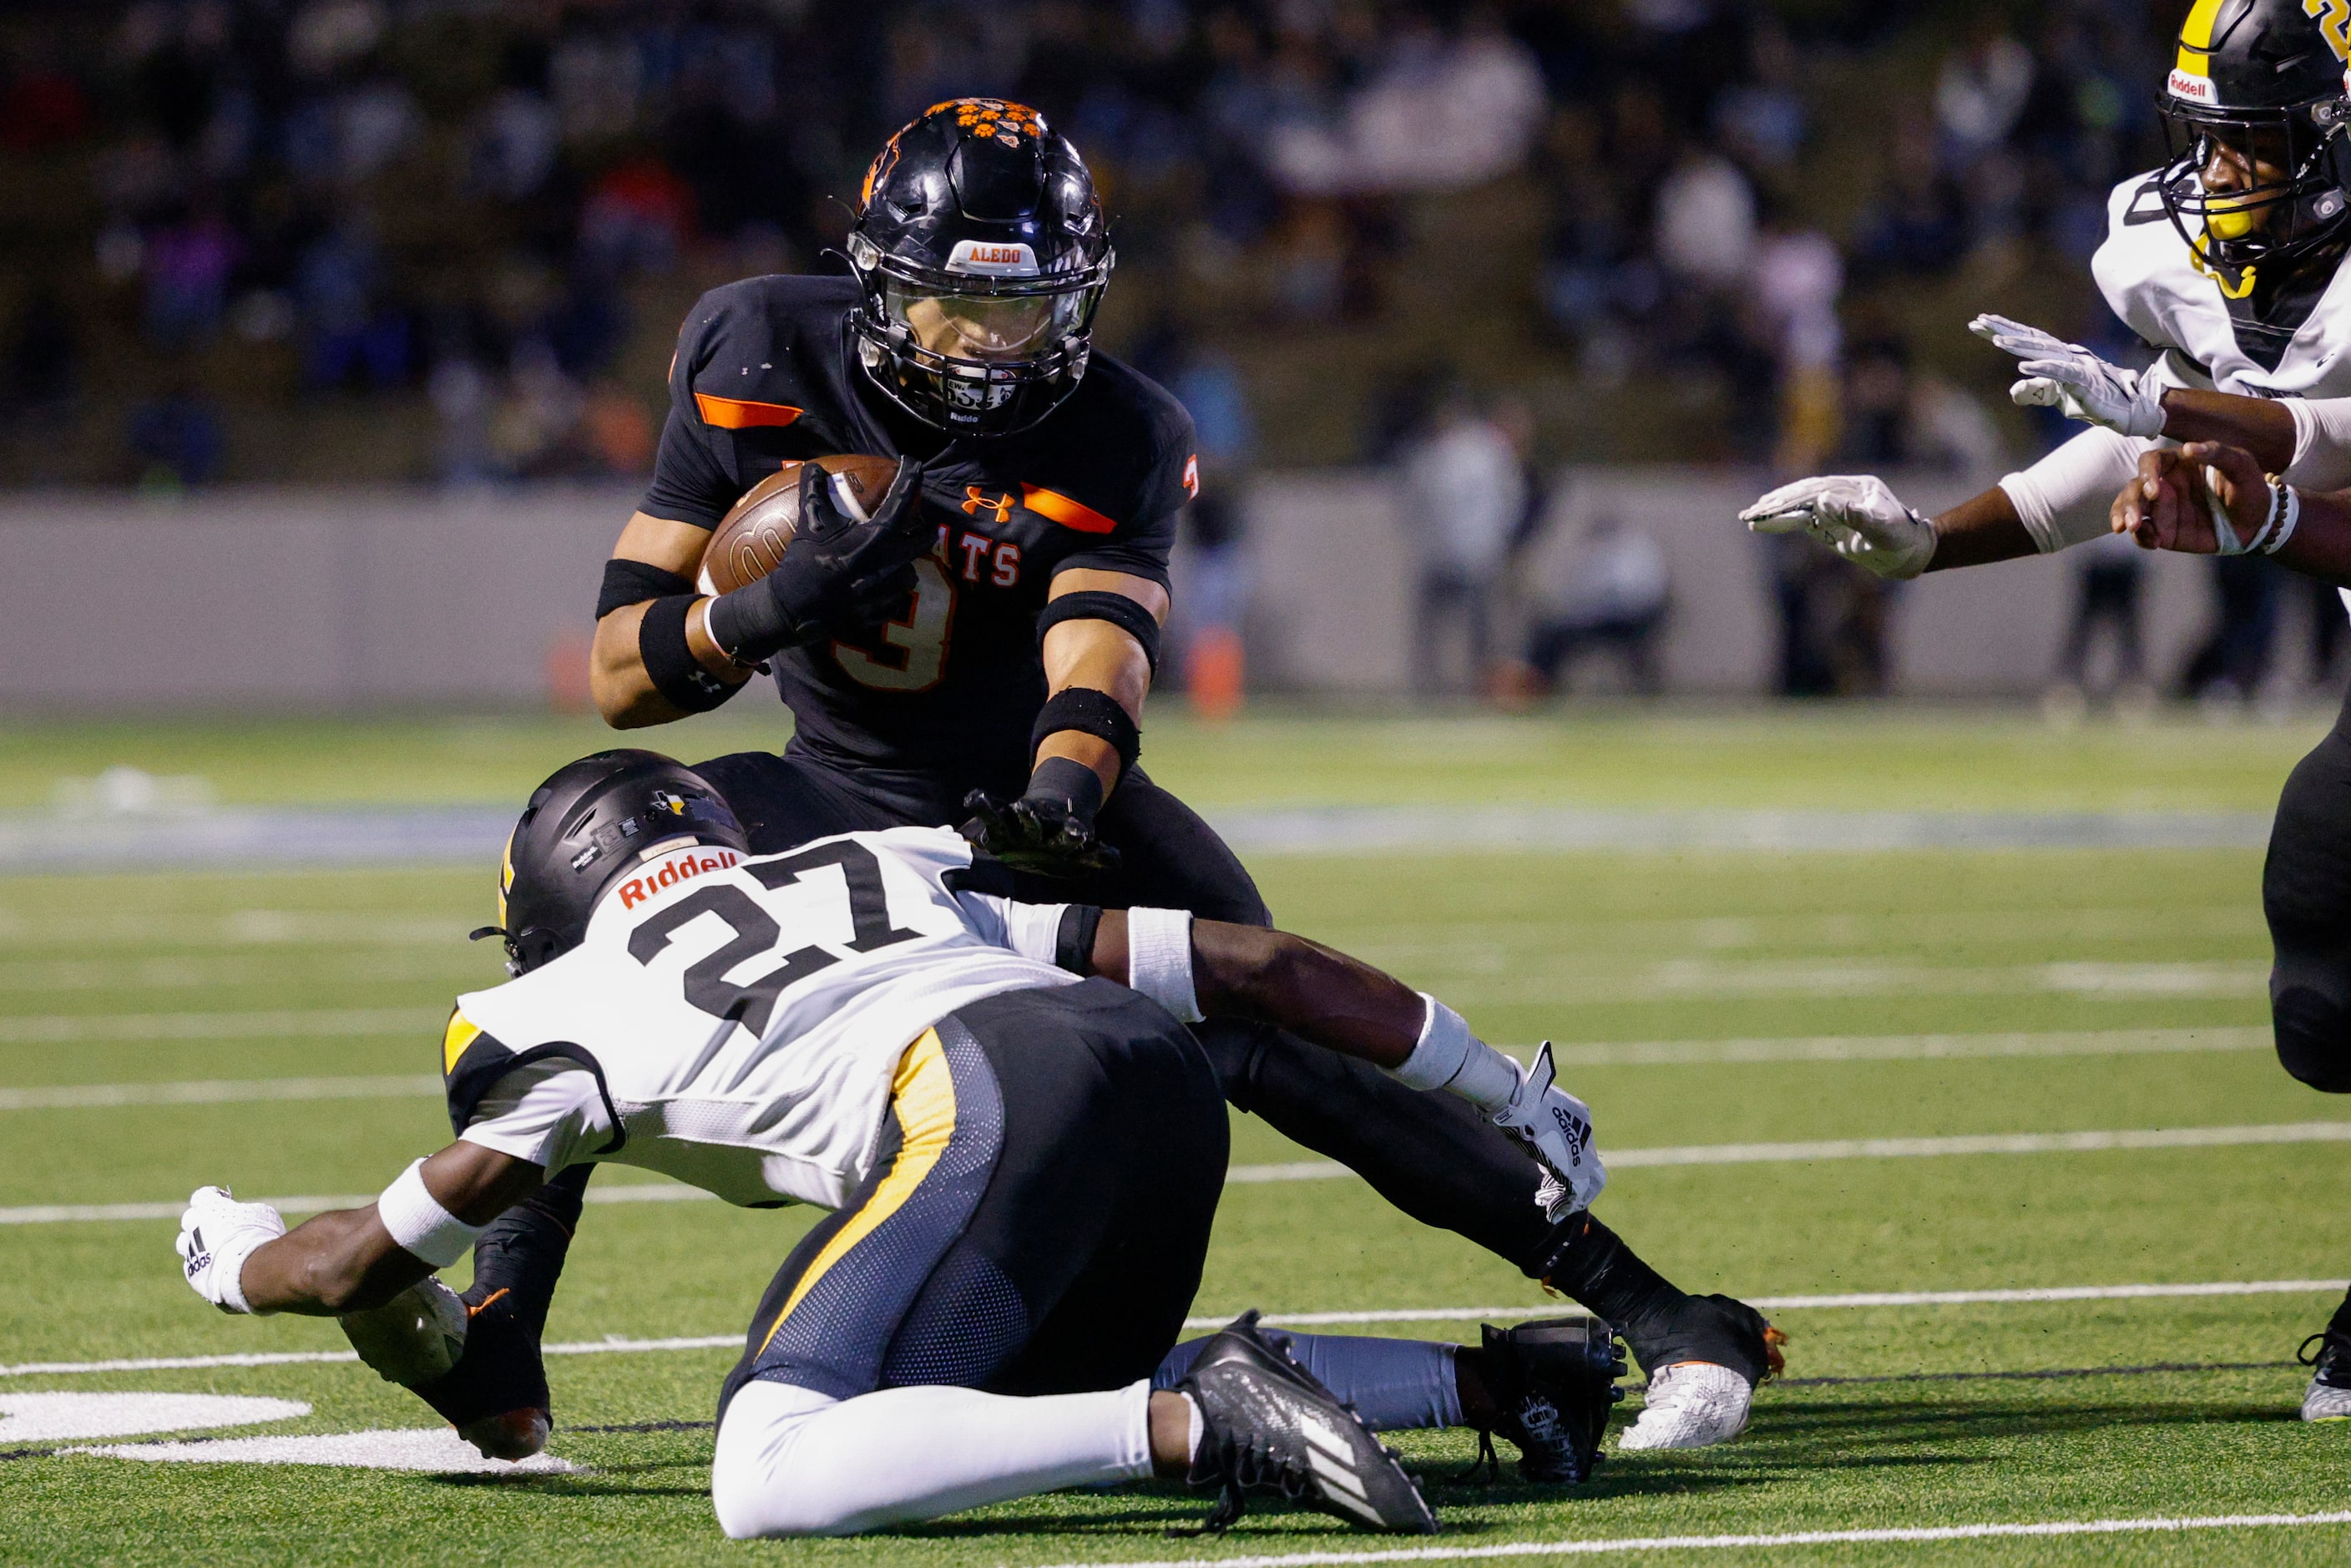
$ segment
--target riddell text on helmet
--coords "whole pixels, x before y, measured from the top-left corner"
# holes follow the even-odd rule
[[[621,883],[618,890],[624,908],[632,907],[660,892],[703,873],[728,869],[740,862],[741,857],[734,851],[722,849],[711,854],[684,850],[665,858],[656,870]]]

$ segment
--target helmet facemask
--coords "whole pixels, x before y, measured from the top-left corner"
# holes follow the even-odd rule
[[[2203,264],[2237,274],[2265,262],[2285,262],[2325,245],[2342,235],[2351,206],[2341,183],[2346,169],[2344,100],[2273,110],[2206,109],[2168,98],[2160,103],[2170,156],[2158,177],[2162,202],[2177,230]],[[2207,173],[2217,165],[2227,167],[2243,182],[2231,188],[2207,188]]]
[[[862,235],[852,235],[848,255],[865,296],[856,321],[862,361],[882,388],[919,420],[954,434],[987,436],[1012,434],[1038,422],[1072,389],[1086,369],[1092,324],[1115,257],[1106,251],[1099,262],[1078,270],[1049,275],[1010,273],[987,273],[925,269],[885,255]],[[1027,255],[1027,246],[998,247]]]

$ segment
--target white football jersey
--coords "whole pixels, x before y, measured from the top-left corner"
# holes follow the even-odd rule
[[[2351,396],[2351,268],[2338,266],[2305,318],[2268,364],[2252,350],[2231,316],[2221,277],[2201,264],[2164,210],[2154,174],[2126,179],[2109,194],[2109,233],[2092,259],[2093,275],[2110,308],[2142,340],[2161,350],[2154,373],[2171,385],[2264,398],[2339,398]],[[2351,588],[2340,595],[2351,611]]]
[[[466,1138],[558,1168],[571,1158],[602,1158],[664,1172],[741,1205],[803,1201],[835,1207],[868,1172],[888,1106],[893,1074],[908,1045],[954,1009],[1008,990],[1073,984],[1081,978],[1052,963],[1063,905],[1027,905],[974,888],[970,846],[948,828],[906,828],[821,839],[781,855],[747,858],[707,846],[657,854],[603,896],[580,946],[517,980],[460,998],[444,1044],[451,1117]]]
[[[2202,265],[2165,213],[2153,174],[2126,179],[2109,196],[2109,233],[2092,260],[2093,274],[2110,308],[2141,339],[2162,352],[2156,372],[2171,384],[2267,398],[2351,397],[2351,268],[2338,268],[2308,314],[2270,367],[2250,351],[2230,314],[2221,278]]]

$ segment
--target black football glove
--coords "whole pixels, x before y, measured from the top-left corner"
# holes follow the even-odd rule
[[[1015,869],[1062,879],[1075,879],[1115,871],[1121,862],[1118,851],[1097,838],[1092,820],[1103,796],[1100,780],[1091,768],[1066,758],[1052,758],[1039,766],[1024,796],[1004,805],[981,789],[966,796],[963,807],[974,816],[958,830],[977,850]]]
[[[932,538],[921,515],[923,465],[910,458],[901,458],[896,476],[883,498],[862,522],[846,514],[835,500],[828,474],[815,462],[806,464],[800,476],[799,521],[777,567],[764,577],[714,600],[707,613],[712,640],[739,663],[752,664],[783,649],[862,632],[897,614],[915,585],[913,563],[927,550]]]

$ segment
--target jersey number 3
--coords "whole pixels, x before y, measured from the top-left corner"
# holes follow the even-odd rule
[[[820,945],[804,946],[787,954],[779,966],[746,985],[734,984],[724,977],[752,958],[777,947],[783,933],[773,916],[739,888],[722,883],[705,887],[654,915],[632,935],[628,951],[639,963],[650,965],[683,926],[706,915],[716,916],[733,932],[732,939],[684,971],[684,997],[689,1004],[716,1017],[737,1022],[757,1036],[764,1033],[777,1000],[784,990],[842,959]],[[847,946],[861,954],[916,937],[919,932],[895,926],[890,919],[879,863],[869,850],[845,841],[748,868],[753,876],[772,891],[798,883],[805,872],[833,865],[841,868],[848,894],[853,935]]]
[[[925,556],[914,563],[916,583],[907,616],[879,628],[883,640],[904,656],[898,664],[860,648],[836,642],[831,650],[844,672],[860,684],[877,690],[912,693],[927,690],[937,684],[943,674],[956,601],[956,590],[935,560]]]

